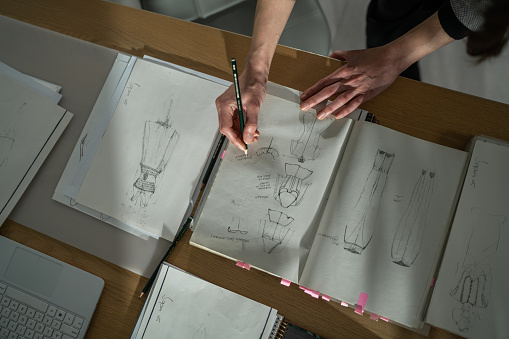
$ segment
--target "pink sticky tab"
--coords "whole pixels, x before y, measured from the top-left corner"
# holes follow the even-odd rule
[[[226,151],[227,150],[223,150],[223,152],[221,156],[221,159],[223,159],[225,155]]]
[[[356,305],[355,312],[355,313],[359,313],[357,314],[361,315],[363,314],[363,307],[360,305]]]
[[[240,261],[237,261],[236,266],[238,266],[243,268],[244,267],[244,263]]]
[[[377,321],[378,321],[379,317],[377,314],[373,313],[370,314],[370,319]]]
[[[348,307],[349,306],[348,303],[347,303],[343,301],[341,301],[341,306]]]
[[[251,266],[248,264],[244,263],[244,264],[243,268],[247,270],[251,270],[250,269]]]
[[[287,286],[287,287],[290,286],[291,282],[290,281],[283,278],[281,281],[281,284]]]
[[[357,303],[358,306],[361,306],[362,310],[363,311],[364,311],[366,304],[366,303],[368,299],[368,294],[361,292]]]
[[[433,287],[435,280],[435,278],[433,278],[431,283],[431,287]]]
[[[323,294],[322,296],[322,300],[323,299],[327,301],[330,301],[330,296]]]
[[[382,317],[380,315],[380,319],[386,322],[389,322],[389,319],[388,318]]]
[[[307,288],[303,286],[299,286],[299,288],[305,291],[308,290]]]

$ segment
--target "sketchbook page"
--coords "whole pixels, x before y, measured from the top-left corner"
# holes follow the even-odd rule
[[[430,307],[427,314],[427,322],[433,325],[468,338],[509,338],[509,331],[507,302],[509,299],[509,272],[507,262],[509,254],[509,182],[506,177],[509,172],[509,146],[480,139],[475,142],[465,181],[444,256],[440,268],[433,293]]]
[[[227,290],[164,263],[161,268],[150,298],[147,302],[147,307],[136,338],[250,338],[256,339],[268,337],[276,319],[277,311],[269,307]]]
[[[223,86],[139,59],[136,63],[109,125],[79,191],[76,202],[148,232],[167,239],[173,239],[188,207],[218,130],[217,114],[214,101],[225,90]]]
[[[467,153],[415,138],[372,123],[356,122],[351,135],[337,175],[303,274],[302,285],[354,305],[362,292],[368,295],[366,310],[380,315],[410,327],[418,327],[420,323],[420,312],[429,288],[440,250],[449,225],[466,159]]]
[[[331,118],[323,120],[316,119],[316,111],[300,112],[298,94],[292,90],[278,87],[278,96],[268,94],[261,108],[258,124],[261,135],[258,142],[250,145],[246,155],[232,144],[228,146],[196,224],[191,240],[192,244],[235,260],[239,260],[266,272],[297,282],[311,245],[321,209],[342,149],[353,122],[349,119],[335,120]]]
[[[72,116],[69,112],[66,117],[66,110],[58,106],[53,102],[39,93],[6,75],[0,72],[0,225],[5,220],[29,182],[24,179],[35,175],[34,169],[38,169],[42,165],[42,161],[52,148],[45,148],[47,144],[53,146]],[[55,132],[60,123],[62,128]],[[54,135],[58,137],[52,139]]]

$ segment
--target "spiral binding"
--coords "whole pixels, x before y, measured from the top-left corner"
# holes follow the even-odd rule
[[[284,317],[283,316],[278,314],[271,332],[269,336],[269,339],[279,339],[284,338],[287,327],[287,323],[283,321]]]

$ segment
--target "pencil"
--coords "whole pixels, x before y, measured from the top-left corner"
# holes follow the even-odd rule
[[[244,121],[242,105],[240,90],[238,79],[236,60],[237,59],[233,58],[231,59],[233,75],[235,92],[236,96],[240,126],[241,139],[242,138],[243,140]],[[245,148],[244,152],[247,156],[247,145],[244,141]]]
[[[193,218],[189,217],[178,234],[175,237],[167,252],[159,263],[152,275],[147,282],[144,287],[139,297],[139,300],[146,293],[154,281],[160,266],[166,260],[173,249],[185,231],[192,220],[192,219]]]

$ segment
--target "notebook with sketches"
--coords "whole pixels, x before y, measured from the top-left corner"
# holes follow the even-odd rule
[[[130,339],[155,338],[251,338],[255,339],[264,338],[273,338],[279,327],[281,317],[277,317],[277,310],[259,303],[203,280],[177,268],[165,262],[161,266]]]
[[[102,291],[104,284],[103,280],[91,274],[4,237],[0,235],[0,338],[61,338],[71,338],[80,339],[84,338]]]
[[[0,70],[0,225],[4,222],[48,155],[63,132],[73,115],[55,103],[60,99],[57,92],[55,97],[49,93],[53,91],[35,79],[22,74],[2,63]]]
[[[412,137],[376,124],[346,119],[335,121],[331,119],[317,120],[314,110],[299,113],[299,100],[288,93],[287,97],[267,95],[259,116],[259,129],[263,132],[256,144],[250,145],[247,156],[230,144],[220,165],[209,192],[202,198],[203,208],[198,212],[190,242],[195,246],[249,265],[351,305],[358,304],[360,294],[369,297],[364,309],[410,327],[423,327],[422,313],[426,306],[429,291],[453,214],[465,170],[468,153]]]

